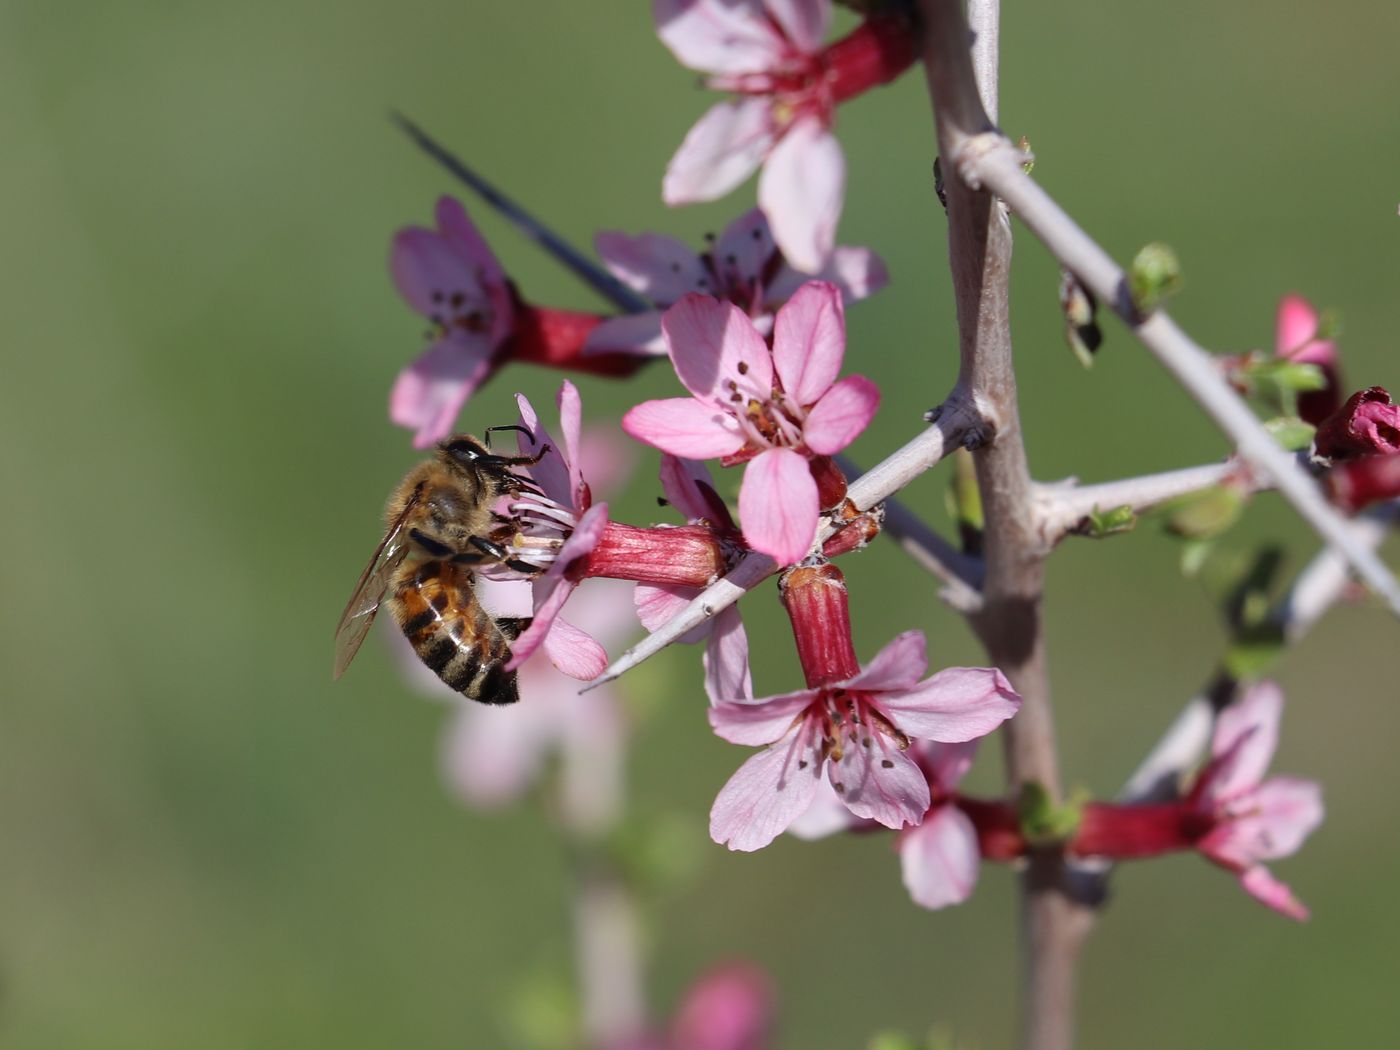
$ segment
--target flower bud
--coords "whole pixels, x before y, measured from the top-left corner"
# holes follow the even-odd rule
[[[1400,497],[1400,455],[1377,455],[1354,458],[1337,465],[1327,474],[1326,485],[1332,501],[1343,510],[1354,512],[1372,504]]]
[[[794,568],[784,575],[780,584],[782,600],[792,625],[799,657],[809,689],[855,677],[861,671],[853,646],[847,589],[841,571],[830,563],[818,566]]]
[[[1400,452],[1400,407],[1392,403],[1390,395],[1383,387],[1376,386],[1354,393],[1341,409],[1325,420],[1318,428],[1314,444],[1316,455],[1335,460],[1373,453],[1392,455]]]
[[[595,547],[586,556],[581,577],[606,577],[662,585],[706,586],[726,570],[728,561],[725,546],[712,529],[702,525],[668,526],[645,528],[609,521]]]

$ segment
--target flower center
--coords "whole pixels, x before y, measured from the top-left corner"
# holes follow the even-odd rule
[[[482,334],[491,331],[494,319],[494,314],[488,303],[478,296],[465,290],[435,289],[429,294],[434,310],[427,316],[433,326],[426,335],[431,342],[457,333]]]

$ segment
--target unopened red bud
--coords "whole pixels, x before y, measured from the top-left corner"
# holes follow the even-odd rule
[[[1080,856],[1100,856],[1123,860],[1144,858],[1168,852],[1193,849],[1197,840],[1210,828],[1210,822],[1186,801],[1154,804],[1128,805],[1089,803],[1083,807],[1080,823],[1068,847],[1070,853]]]
[[[897,14],[885,14],[872,17],[860,24],[852,33],[829,46],[821,55],[821,60],[827,71],[827,80],[834,102],[840,103],[895,79],[912,65],[917,58],[916,39],[912,25],[905,16]]]
[[[1392,455],[1400,452],[1400,407],[1393,404],[1385,388],[1377,386],[1353,394],[1342,408],[1324,421],[1318,428],[1315,440],[1316,455],[1335,460],[1376,453]]]
[[[830,456],[814,456],[808,463],[810,472],[817,485],[820,510],[828,511],[839,506],[845,501],[847,489],[847,480],[841,469]]]
[[[790,617],[799,657],[809,689],[853,678],[860,670],[852,639],[848,597],[843,575],[835,566],[825,564],[814,567],[800,567],[787,571],[780,583],[782,601]]]
[[[727,569],[727,552],[724,544],[712,529],[701,525],[645,528],[609,521],[596,547],[586,556],[580,577],[604,577],[663,585],[705,586]]]
[[[1347,512],[1354,512],[1375,503],[1400,498],[1400,455],[1378,455],[1361,457],[1338,464],[1329,472],[1326,482],[1332,501]]]

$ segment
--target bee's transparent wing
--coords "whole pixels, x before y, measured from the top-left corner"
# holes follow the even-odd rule
[[[365,568],[341,616],[336,629],[336,648],[333,678],[338,679],[349,665],[367,634],[396,571],[409,553],[405,524],[410,511],[417,501],[416,493],[386,533]]]

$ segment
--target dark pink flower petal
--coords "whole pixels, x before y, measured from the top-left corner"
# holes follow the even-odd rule
[[[1276,879],[1262,866],[1255,866],[1240,873],[1240,883],[1247,893],[1273,910],[1298,921],[1306,921],[1309,917],[1309,911],[1293,894],[1289,887]]]
[[[668,350],[679,379],[695,398],[708,401],[727,411],[742,411],[742,401],[749,396],[765,403],[772,395],[772,356],[765,341],[746,314],[732,303],[722,302],[707,295],[689,294],[663,314],[662,327]]]
[[[926,639],[922,631],[910,630],[898,635],[878,652],[859,674],[845,683],[849,688],[876,691],[911,689],[917,685],[927,670]]]
[[[768,845],[808,808],[815,793],[822,764],[807,735],[797,730],[770,747],[750,757],[728,781],[715,800],[710,817],[710,833],[713,840],[735,851],[753,851]]]
[[[831,11],[830,0],[765,0],[768,13],[781,28],[792,45],[800,52],[813,55],[821,49],[829,28]]]
[[[747,464],[739,495],[739,510],[743,535],[750,548],[772,556],[780,565],[794,564],[807,555],[814,541],[819,517],[818,492],[804,457],[788,449],[769,449]]]
[[[1337,460],[1376,453],[1390,455],[1400,453],[1400,407],[1394,404],[1385,388],[1376,386],[1354,393],[1341,408],[1319,424],[1314,441],[1315,455]]]
[[[713,620],[703,659],[705,688],[712,705],[722,701],[752,697],[753,690],[749,661],[749,649],[747,636],[736,604],[721,611]]]
[[[522,394],[516,394],[520,422],[530,433],[532,437],[517,433],[517,445],[520,455],[533,455],[546,446],[550,449],[538,462],[527,468],[529,475],[550,499],[567,507],[575,506],[573,496],[575,489],[571,482],[571,471],[565,447],[555,440],[541,423],[529,400]]]
[[[582,351],[583,356],[610,353],[631,353],[646,357],[665,356],[666,349],[661,330],[661,310],[608,318],[592,329],[585,339]]]
[[[595,248],[608,270],[625,284],[659,306],[668,306],[689,292],[703,290],[701,286],[708,274],[696,253],[687,245],[675,238],[653,233],[645,233],[634,237],[618,232],[599,232],[595,237]]]
[[[921,769],[905,752],[898,749],[881,731],[868,731],[868,736],[847,736],[840,762],[828,759],[828,776],[834,789],[853,814],[895,829],[920,823],[931,805],[927,780]]]
[[[904,885],[915,902],[925,908],[937,909],[965,902],[975,889],[980,867],[980,857],[976,830],[969,817],[954,805],[944,804],[935,807],[919,826],[902,832],[898,844]]]
[[[670,1045],[675,1050],[762,1050],[769,1045],[774,996],[771,983],[763,972],[752,966],[730,965],[710,972],[694,984],[686,994],[673,1024]]]
[[[840,371],[845,349],[844,311],[840,291],[828,282],[810,281],[801,286],[776,315],[773,344],[773,361],[785,393],[790,400],[804,407],[813,405],[828,392]]]
[[[880,399],[878,387],[870,380],[861,375],[845,376],[829,388],[808,414],[803,426],[804,441],[811,450],[820,455],[831,455],[847,447],[868,425],[877,411]]]
[[[1281,300],[1278,308],[1276,328],[1276,355],[1300,362],[1316,364],[1323,366],[1335,366],[1337,361],[1336,345],[1330,341],[1316,339],[1319,317],[1317,312],[1306,299],[1296,295],[1287,295]]]
[[[1219,714],[1214,731],[1212,747],[1213,761],[1204,774],[1207,780],[1201,794],[1202,800],[1209,805],[1253,788],[1261,782],[1277,747],[1284,695],[1276,683],[1266,680],[1255,684],[1239,699]]]
[[[762,72],[776,65],[788,52],[788,45],[768,19],[761,0],[653,0],[653,14],[658,36],[684,66],[702,72],[739,74]]]
[[[693,126],[669,164],[663,180],[663,200],[670,206],[717,199],[741,184],[759,167],[774,141],[768,100],[756,97],[717,103]]]
[[[734,453],[744,446],[746,440],[732,418],[693,398],[686,397],[648,401],[635,406],[624,415],[621,425],[624,431],[638,440],[676,456],[695,459],[716,458]]]
[[[569,566],[596,546],[607,524],[607,503],[595,503],[582,517],[546,572],[534,581],[534,616],[529,626],[511,645],[512,656],[506,670],[516,670],[543,643],[553,626],[561,608],[576,585],[565,576]],[[575,653],[566,643],[560,650],[566,660],[572,661]]]
[[[755,700],[741,700],[737,696],[714,703],[708,713],[710,724],[718,736],[731,743],[753,746],[768,745],[780,739],[792,729],[794,720],[814,701],[814,691],[806,690]]]
[[[551,662],[559,671],[572,678],[587,681],[603,673],[608,665],[607,653],[600,643],[587,633],[557,615],[543,641],[544,649]]]
[[[816,117],[805,117],[794,123],[771,150],[759,181],[758,200],[772,226],[775,239],[792,267],[813,274],[825,267],[834,246],[834,238],[843,203],[845,175],[844,158],[839,143]],[[737,179],[725,189],[731,188],[743,179]]]
[[[395,424],[415,429],[414,444],[415,448],[427,448],[451,434],[455,428],[458,414],[475,391],[492,373],[492,350],[483,336],[467,341],[441,340],[400,373],[391,392],[389,408],[390,418]]]
[[[945,669],[908,690],[880,693],[875,699],[901,730],[913,737],[946,742],[969,741],[985,735],[1016,713],[1022,700],[1001,672],[993,668],[953,668]]]

